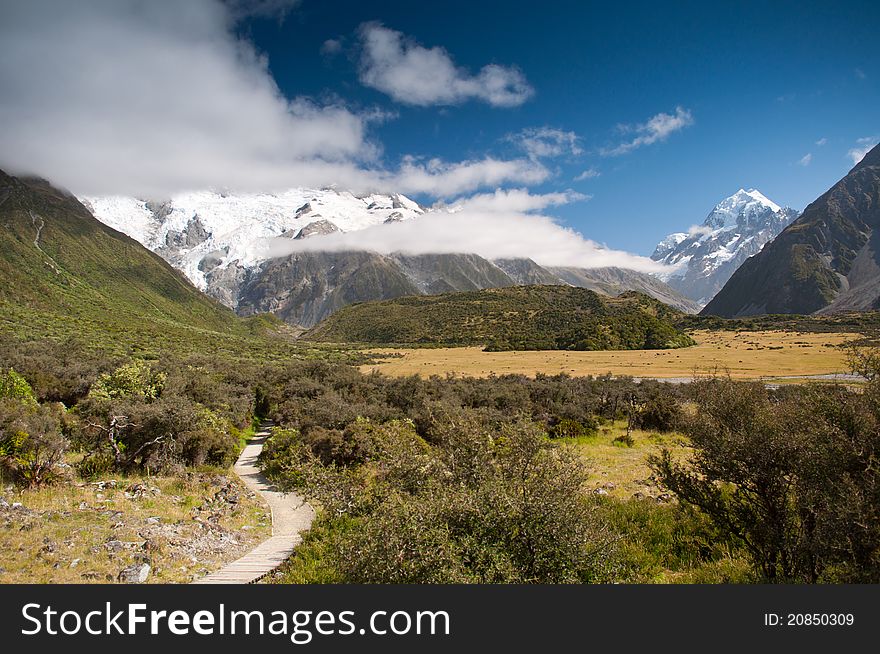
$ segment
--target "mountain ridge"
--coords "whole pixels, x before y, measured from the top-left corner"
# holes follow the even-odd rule
[[[736,317],[769,313],[806,313],[873,309],[880,308],[880,260],[878,243],[880,223],[880,146],[876,146],[840,180],[807,207],[801,215],[759,253],[745,262],[710,303],[703,310],[702,314]]]
[[[669,285],[702,307],[710,301],[745,260],[759,251],[797,217],[796,210],[781,207],[757,190],[740,188],[737,192],[716,204],[701,224],[687,231],[670,234],[659,243],[650,258],[678,269],[674,273],[662,277]]]

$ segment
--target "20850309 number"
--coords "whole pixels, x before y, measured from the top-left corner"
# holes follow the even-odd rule
[[[854,614],[848,613],[790,613],[786,614],[766,613],[764,616],[764,622],[765,626],[852,626],[854,623]]]

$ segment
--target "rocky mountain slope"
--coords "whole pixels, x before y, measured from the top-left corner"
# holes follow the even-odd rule
[[[880,146],[873,149],[841,180],[804,210],[803,214],[758,254],[746,261],[704,310],[704,314],[732,317],[761,314],[830,312],[880,308],[880,166]]]
[[[207,192],[185,194],[160,203],[120,197],[83,199],[100,221],[125,231],[185,273],[195,285],[242,315],[273,312],[289,323],[310,327],[340,308],[355,302],[389,299],[407,295],[432,294],[529,284],[554,284],[580,286],[613,295],[629,290],[641,290],[684,311],[695,312],[700,308],[656,278],[638,272],[615,269],[545,268],[526,258],[491,261],[474,254],[379,254],[372,252],[335,252],[305,251],[268,259],[263,248],[268,238],[316,238],[339,231],[350,232],[385,223],[418,219],[426,210],[403,195],[372,195],[361,197],[333,190],[294,189],[278,195],[229,195]]]
[[[755,189],[741,189],[714,207],[702,224],[685,232],[671,234],[658,244],[651,258],[679,269],[664,279],[669,285],[702,306],[709,302],[747,258],[757,253],[798,216],[797,212],[789,208],[782,208]]]

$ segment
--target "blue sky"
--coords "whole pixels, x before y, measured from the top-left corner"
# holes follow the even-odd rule
[[[662,236],[700,222],[717,202],[741,188],[756,187],[777,203],[802,209],[848,171],[857,152],[880,140],[880,57],[876,48],[879,2],[640,2],[350,1],[334,0],[32,0],[0,6],[0,169],[41,175],[81,196],[121,194],[160,199],[185,190],[273,191],[296,186],[403,192],[427,204],[463,201],[469,209],[456,223],[467,232],[451,240],[436,220],[444,249],[469,247],[467,233],[478,232],[487,252],[493,239],[515,243],[518,254],[565,265],[620,265],[650,271],[654,263],[625,254],[601,252],[591,240],[620,251],[648,256]],[[584,236],[560,231],[547,216]]]
[[[558,156],[546,163],[557,173],[533,191],[576,190],[593,198],[553,209],[553,213],[589,237],[612,246],[648,255],[662,235],[701,221],[715,203],[741,187],[757,187],[777,203],[802,209],[853,166],[847,153],[863,138],[880,137],[880,59],[875,48],[880,2],[739,2],[724,6],[703,2],[657,3],[511,2],[321,2],[306,0],[279,21],[277,17],[249,19],[238,27],[268,56],[272,75],[287,96],[338,97],[349,103],[396,112],[397,117],[373,128],[388,160],[411,154],[457,160],[490,154],[513,157],[515,146],[504,137],[528,128],[549,127],[578,134],[580,154]],[[358,25],[376,20],[427,47],[442,46],[457,65],[475,73],[487,63],[518,67],[535,91],[518,107],[497,107],[476,100],[437,106],[409,106],[359,82]],[[599,151],[627,140],[617,126],[641,124],[659,113],[673,113],[678,106],[691,112],[693,124],[659,141],[618,156],[602,156]],[[321,53],[328,38],[340,42],[342,49],[334,54]],[[600,175],[578,182],[573,178],[591,168]],[[810,154],[808,166],[798,163]]]

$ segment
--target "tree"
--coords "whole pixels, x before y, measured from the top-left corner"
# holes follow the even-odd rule
[[[880,386],[872,382],[864,393],[854,393],[842,387],[804,386],[797,393],[771,394],[763,386],[718,379],[694,383],[698,413],[686,421],[685,429],[695,449],[689,462],[677,462],[667,450],[650,461],[661,482],[682,500],[699,508],[724,532],[742,540],[760,577],[769,582],[817,582],[825,580],[876,581],[880,578],[880,477],[878,463],[880,452]]]

